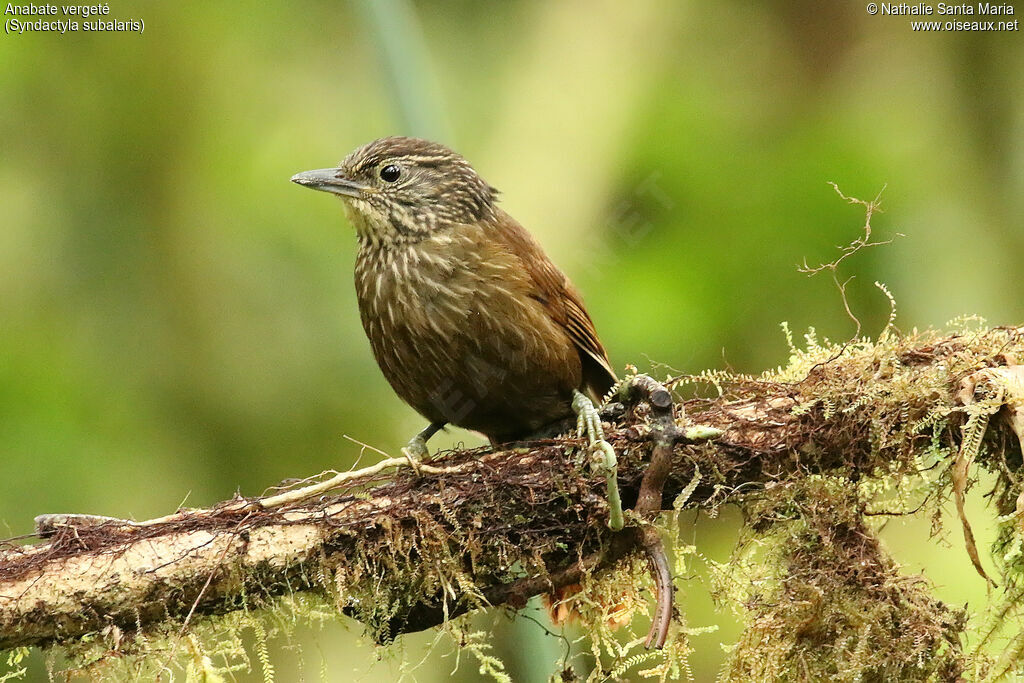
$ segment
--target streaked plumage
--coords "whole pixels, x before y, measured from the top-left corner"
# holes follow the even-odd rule
[[[412,138],[394,137],[378,140],[354,151],[342,162],[335,176],[344,185],[342,194],[360,242],[355,271],[355,282],[362,322],[377,362],[396,393],[432,423],[449,423],[484,433],[494,443],[524,438],[573,413],[570,404],[574,388],[600,397],[616,379],[579,293],[528,232],[495,204],[496,193],[463,158],[440,144]],[[398,174],[397,181],[384,181],[381,176]]]

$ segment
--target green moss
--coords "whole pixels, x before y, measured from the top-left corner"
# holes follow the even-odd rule
[[[676,384],[711,383],[727,402],[788,400],[789,412],[815,429],[800,435],[791,463],[779,469],[764,486],[729,498],[742,509],[747,523],[731,564],[717,567],[713,588],[721,604],[734,608],[747,626],[721,675],[727,680],[956,680],[963,674],[981,680],[1022,671],[1024,635],[1015,632],[1021,615],[1024,500],[1017,473],[1021,465],[1020,445],[1004,421],[992,419],[1006,402],[1024,399],[996,380],[957,396],[961,381],[987,368],[1006,366],[1023,347],[1016,329],[985,330],[981,320],[956,321],[951,331],[897,335],[887,330],[877,341],[857,339],[841,344],[818,339],[812,329],[799,347],[784,325],[792,356],[785,367],[753,377],[718,372],[681,380]],[[1002,531],[995,553],[1008,589],[990,605],[990,616],[984,619],[944,605],[932,596],[932,586],[922,577],[903,574],[875,537],[876,515],[915,514],[939,519],[940,507],[953,496],[957,460],[971,464],[961,484],[968,488],[979,467],[997,473],[996,506]],[[968,627],[981,634],[981,644],[969,654],[962,651]],[[998,632],[1009,629],[1009,645],[998,658],[991,653]],[[692,420],[702,419],[699,403]]]
[[[738,505],[746,521],[731,562],[713,567],[710,589],[721,605],[738,613],[747,627],[732,648],[722,678],[730,680],[955,680],[960,674],[980,680],[1018,672],[1024,659],[1024,636],[1017,632],[1024,592],[1024,511],[1020,443],[999,412],[1004,404],[1023,398],[994,379],[958,396],[961,381],[986,368],[1005,367],[1015,353],[1024,358],[1024,343],[1016,330],[987,330],[968,320],[950,330],[899,335],[888,328],[878,339],[834,343],[808,331],[799,347],[786,329],[791,354],[787,366],[755,377],[716,371],[670,381],[679,394],[710,384],[719,398],[686,400],[689,421],[726,428],[725,441],[756,455],[740,462],[721,444],[704,443],[680,449],[677,471],[690,474],[673,483],[677,510],[701,508],[712,514],[723,504]],[[237,612],[191,623],[183,640],[174,621],[162,631],[139,632],[111,658],[112,632],[74,650],[72,661],[102,675],[124,666],[159,667],[172,660],[198,680],[211,680],[244,666],[274,675],[267,640],[310,618],[336,618],[341,611],[356,617],[375,641],[388,644],[424,607],[455,615],[470,607],[483,607],[486,590],[526,576],[544,575],[593,550],[608,538],[600,483],[563,453],[567,467],[553,467],[536,499],[509,494],[501,473],[474,473],[474,494],[435,498],[432,508],[383,517],[362,533],[340,532],[311,576],[301,571],[280,601],[244,596]],[[994,498],[1002,532],[994,555],[1006,588],[984,619],[938,602],[925,578],[904,574],[876,538],[876,520],[901,513],[933,517],[954,495],[954,486],[969,487],[979,467],[999,476]],[[682,613],[674,621],[666,649],[654,653],[642,649],[643,620],[625,617],[647,614],[653,591],[645,562],[631,556],[613,568],[589,576],[569,599],[589,642],[590,679],[649,677],[664,680],[687,678],[692,635],[708,629],[690,629]],[[488,650],[487,636],[458,619],[444,626],[456,646],[472,654],[483,672],[500,681],[508,674]],[[643,447],[618,432],[619,460],[636,470]],[[674,542],[677,562],[685,562],[694,552],[675,538],[673,512],[661,519],[663,533]],[[757,429],[744,433],[743,411],[763,417]],[[969,629],[980,635],[978,648],[966,653],[962,645]],[[254,632],[255,657],[247,653],[239,633]],[[958,480],[953,464],[974,462]],[[512,454],[526,462],[542,449]],[[771,447],[757,450],[765,433],[771,433]],[[999,636],[1010,646],[993,654]],[[680,564],[675,576],[689,574]]]
[[[863,520],[863,501],[846,478],[812,475],[799,482],[773,487],[763,499],[747,508],[755,516],[758,532],[749,532],[744,544],[758,543],[765,551],[759,562],[743,566],[744,595],[729,596],[745,607],[747,628],[733,650],[723,674],[729,680],[764,680],[910,681],[955,680],[964,667],[960,638],[966,615],[932,598],[929,585],[922,577],[904,576]]]

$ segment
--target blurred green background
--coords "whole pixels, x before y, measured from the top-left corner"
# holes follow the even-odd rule
[[[349,467],[360,451],[344,434],[393,453],[424,421],[397,399],[378,372],[358,321],[351,272],[356,242],[337,201],[287,182],[296,171],[333,165],[358,144],[392,133],[430,136],[459,149],[502,194],[505,208],[533,232],[580,287],[615,365],[694,371],[722,367],[753,373],[786,361],[780,321],[838,339],[853,333],[828,275],[808,279],[795,265],[828,261],[859,234],[864,212],[841,201],[826,182],[862,199],[882,194],[885,211],[872,222],[879,239],[905,235],[844,263],[853,309],[870,335],[883,327],[889,306],[872,281],[886,282],[899,303],[899,328],[938,326],[960,314],[979,314],[995,325],[1024,323],[1020,262],[1024,249],[1024,54],[1020,32],[917,34],[906,17],[869,16],[862,2],[469,2],[154,3],[131,0],[111,4],[110,19],[142,18],[145,33],[7,34],[0,41],[0,514],[6,536],[29,532],[36,513],[71,511],[144,518],[262,490],[282,479]],[[324,666],[329,680],[393,680],[395,655],[375,653],[351,623],[281,642],[275,660],[280,680],[317,677]],[[891,551],[913,571],[924,571],[954,605],[984,600],[984,584],[971,570],[953,524],[949,546],[927,541],[927,522],[897,522],[884,532]],[[528,619],[480,618],[517,680],[542,680],[565,645]],[[738,627],[728,611],[716,611],[696,580],[684,598],[691,626],[722,624],[721,632],[694,637],[696,679],[712,677]],[[727,559],[737,522],[729,515],[687,524],[686,534],[714,559]],[[415,674],[422,681],[447,679],[455,660],[444,645]],[[435,633],[407,637],[401,657],[418,661]],[[474,435],[455,431],[432,444],[480,443]],[[476,665],[464,660],[456,679],[477,681]],[[974,527],[984,543],[986,514],[978,507]],[[46,676],[37,655],[32,676]]]

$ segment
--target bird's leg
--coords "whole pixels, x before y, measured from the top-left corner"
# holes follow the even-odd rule
[[[426,443],[433,435],[445,426],[446,422],[432,422],[426,427],[409,440],[406,446],[401,449],[402,456],[405,456],[414,470],[419,471],[419,463],[428,459],[429,454]]]
[[[605,440],[599,412],[588,397],[575,389],[573,393],[572,407],[577,416],[577,431],[580,436],[587,435],[591,452],[599,453],[598,467],[606,476],[609,511],[608,525],[611,530],[618,531],[624,527],[624,519],[617,478],[617,458],[613,447]]]

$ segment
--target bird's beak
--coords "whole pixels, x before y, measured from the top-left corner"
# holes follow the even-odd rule
[[[350,180],[342,176],[342,172],[336,168],[329,168],[300,172],[292,177],[290,181],[309,188],[349,197],[359,197],[366,188],[363,184]]]

